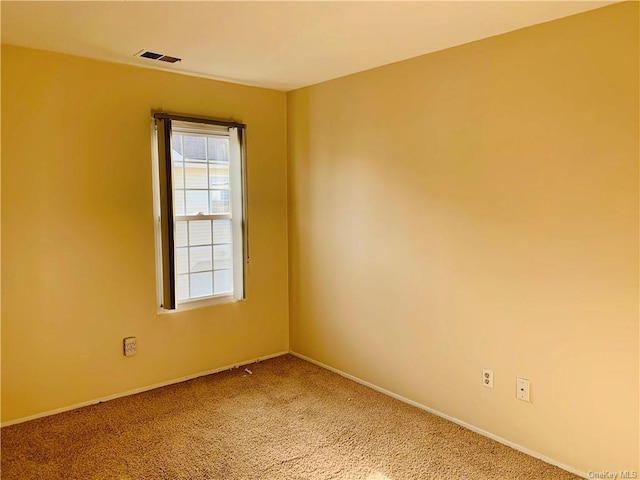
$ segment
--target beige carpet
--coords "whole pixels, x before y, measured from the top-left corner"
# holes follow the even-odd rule
[[[433,479],[574,479],[578,477],[483,437],[440,418],[400,402],[290,355],[250,365],[252,376],[240,368],[140,394],[5,428],[1,432],[1,476],[2,480],[107,479],[127,480],[136,479],[170,480],[183,479],[347,479],[370,480]]]

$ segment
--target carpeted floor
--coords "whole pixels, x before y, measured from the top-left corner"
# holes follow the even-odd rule
[[[481,436],[440,418],[386,396],[290,355],[286,355],[249,366],[251,376],[241,368],[1,429],[1,476],[2,480],[111,479],[123,480],[284,479],[343,479],[376,480],[433,479],[574,479],[578,477]]]

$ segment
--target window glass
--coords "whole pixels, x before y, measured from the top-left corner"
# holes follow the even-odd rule
[[[206,161],[206,150],[205,143],[206,141],[204,136],[197,136],[183,135],[184,152],[184,156],[186,161]]]

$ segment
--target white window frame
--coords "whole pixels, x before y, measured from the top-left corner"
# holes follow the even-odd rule
[[[154,113],[152,121],[153,182],[156,249],[156,260],[158,304],[160,313],[167,313],[197,308],[214,304],[245,300],[246,296],[246,278],[248,259],[248,231],[246,173],[245,125],[238,123],[163,113]],[[213,213],[193,215],[175,215],[173,210],[175,189],[172,185],[173,173],[173,160],[171,156],[172,128],[178,133],[214,136],[225,136],[229,138],[229,185],[231,208],[230,213]],[[231,219],[233,280],[233,291],[229,293],[213,294],[209,296],[177,300],[177,274],[175,236],[175,222],[187,220],[215,220],[217,219]]]

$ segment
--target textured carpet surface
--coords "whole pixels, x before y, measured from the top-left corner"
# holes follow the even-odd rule
[[[286,355],[249,366],[250,375],[241,368],[1,429],[1,476],[2,480],[107,479],[127,480],[228,479],[347,479],[370,480],[433,479],[574,479],[578,477],[467,430],[445,420],[381,394],[290,355]]]

